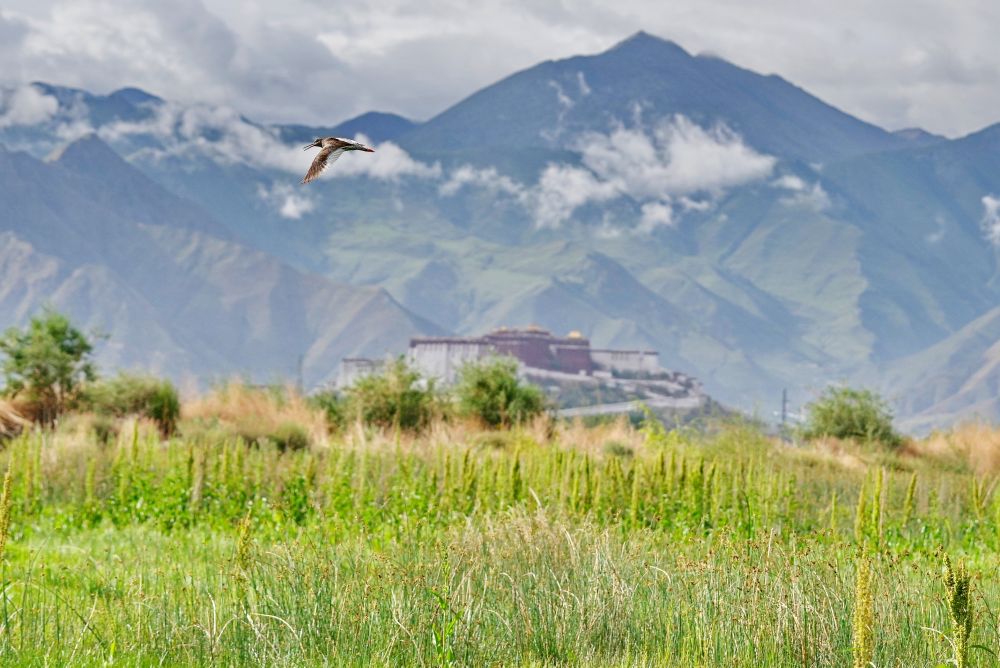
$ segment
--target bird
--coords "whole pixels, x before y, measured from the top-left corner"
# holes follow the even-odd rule
[[[333,163],[346,151],[354,151],[375,152],[372,148],[353,140],[335,137],[327,137],[323,138],[317,138],[311,143],[303,147],[303,151],[313,148],[321,149],[313,161],[309,169],[302,180],[301,184],[307,184],[316,179],[327,166]]]

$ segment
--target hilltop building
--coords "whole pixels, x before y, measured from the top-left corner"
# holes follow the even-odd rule
[[[575,331],[562,338],[533,325],[523,329],[500,328],[480,337],[418,337],[411,339],[407,357],[410,364],[424,376],[446,385],[454,383],[461,368],[468,363],[495,356],[512,357],[518,361],[520,376],[541,386],[565,408],[562,412],[568,415],[635,411],[638,400],[651,407],[695,410],[705,404],[706,399],[697,380],[683,373],[662,368],[657,351],[592,348],[588,339]],[[364,358],[343,359],[336,385],[347,388],[361,377],[378,371],[385,362]]]
[[[534,325],[523,329],[500,328],[480,337],[447,336],[443,337],[418,337],[411,339],[407,356],[410,363],[425,376],[436,378],[447,384],[455,381],[459,369],[465,364],[493,356],[507,356],[515,358],[527,373],[546,372],[552,374],[604,378],[618,377],[651,378],[668,375],[660,365],[659,353],[649,350],[625,350],[592,348],[588,339],[575,330],[564,337],[555,336],[550,332]],[[383,361],[364,358],[344,358],[336,385],[346,387],[362,376],[378,371]]]
[[[438,378],[446,383],[453,382],[459,368],[468,362],[491,356],[507,356],[515,358],[527,369],[582,376],[605,376],[621,374],[652,375],[663,373],[657,352],[646,350],[616,350],[591,348],[589,340],[575,331],[563,338],[541,328],[530,326],[524,329],[501,328],[480,337],[419,337],[411,339],[409,353],[410,362],[425,375]]]

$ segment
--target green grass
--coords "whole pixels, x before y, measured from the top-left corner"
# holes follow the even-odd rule
[[[560,427],[546,440],[526,430],[489,444],[479,435],[441,427],[414,441],[356,431],[323,450],[288,451],[201,439],[167,441],[127,429],[109,446],[71,434],[33,434],[8,443],[0,462],[12,466],[12,521],[3,567],[0,607],[0,665],[435,666],[851,666],[856,562],[863,546],[871,564],[875,666],[934,666],[951,659],[953,626],[941,573],[943,549],[972,573],[970,666],[993,665],[1000,645],[996,572],[1000,502],[960,467],[861,451],[832,456],[821,449],[785,449],[746,429],[729,429],[710,437],[655,430],[644,433],[606,427]]]

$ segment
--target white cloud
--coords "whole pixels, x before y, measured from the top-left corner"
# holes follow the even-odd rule
[[[649,232],[660,226],[672,226],[674,223],[673,210],[669,204],[662,202],[650,202],[643,204],[641,210],[641,219],[637,230],[640,232]]]
[[[290,184],[284,183],[275,183],[269,188],[262,185],[258,185],[258,195],[263,200],[275,208],[282,217],[296,220],[309,213],[315,209],[315,203],[309,196]]]
[[[466,186],[473,186],[496,192],[501,192],[512,195],[520,195],[524,190],[524,186],[516,182],[509,177],[501,174],[493,167],[482,169],[478,169],[469,165],[463,165],[450,172],[448,180],[439,187],[439,194],[446,197],[453,196]]]
[[[563,90],[558,82],[551,80],[547,83],[555,91],[559,105],[565,110],[567,110],[573,107],[575,103]]]
[[[583,72],[577,72],[577,81],[581,96],[585,96],[589,95],[592,91],[586,80],[585,76]]]
[[[304,153],[299,145],[286,144],[269,128],[251,123],[235,110],[224,106],[194,105],[188,106],[166,102],[155,106],[150,117],[139,122],[117,122],[101,127],[98,135],[111,142],[132,135],[150,135],[156,137],[164,149],[145,152],[153,159],[170,155],[202,155],[222,164],[242,163],[256,167],[276,169],[292,174],[304,174],[316,152]],[[363,176],[381,180],[395,180],[404,176],[436,179],[441,173],[439,164],[430,165],[415,160],[397,145],[388,142],[375,146],[375,153],[356,153],[343,156],[323,174],[323,178]],[[368,139],[359,134],[359,140],[368,144]]]
[[[929,244],[935,244],[939,243],[944,239],[946,232],[946,221],[945,217],[939,214],[940,215],[935,216],[934,222],[936,227],[935,231],[931,232],[925,236],[925,241]]]
[[[683,196],[679,198],[678,203],[684,211],[691,211],[704,212],[710,210],[713,205],[712,199],[694,199],[687,196]]]
[[[671,121],[660,124],[650,135],[640,130],[619,128],[608,135],[588,134],[581,138],[579,144],[585,165],[603,180],[617,183],[624,194],[637,198],[719,191],[765,177],[770,174],[776,161],[774,157],[760,154],[744,144],[741,138],[722,124],[706,130],[683,116],[675,116]]]
[[[7,91],[0,91],[0,128],[21,125],[32,125],[49,120],[58,111],[58,101],[53,97],[45,94],[32,85],[24,85]]]
[[[526,198],[533,210],[536,223],[539,227],[555,227],[567,220],[577,208],[591,202],[601,202],[616,198],[622,194],[615,183],[603,181],[587,170],[564,165],[549,164],[543,172],[536,187]]]
[[[434,179],[441,177],[442,170],[438,163],[428,164],[415,160],[404,150],[392,142],[385,142],[375,146],[375,153],[358,153],[354,155],[345,155],[332,167],[328,168],[326,173],[336,177],[365,176],[376,179],[393,181],[403,177],[429,178]],[[363,143],[370,143],[364,135],[358,135],[357,139]]]
[[[774,180],[771,184],[776,187],[797,192],[802,191],[806,189],[806,183],[803,179],[796,175],[790,174],[786,174]]]
[[[830,208],[831,202],[828,194],[818,181],[810,185],[797,175],[786,174],[773,181],[772,185],[778,188],[791,191],[792,195],[781,197],[778,202],[788,207],[805,209],[820,213]]]
[[[984,210],[981,220],[981,225],[984,231],[986,237],[994,246],[1000,246],[1000,198],[988,193],[980,199]]]
[[[527,0],[485,0],[472,4],[446,0],[334,3],[320,11],[315,0],[174,0],[5,0],[0,18],[0,54],[4,55],[2,79],[55,81],[103,91],[134,84],[178,100],[200,100],[233,105],[260,119],[331,123],[374,107],[425,118],[477,89],[540,61],[602,51],[640,28],[677,41],[693,53],[710,52],[763,73],[776,72],[853,114],[892,127],[918,126],[950,134],[967,132],[994,122],[1000,101],[1000,42],[994,38],[1000,7],[982,0],[955,0],[950,3],[848,0],[835,3],[811,3],[807,13],[794,0],[770,0],[754,3],[634,0],[540,3]],[[436,73],[412,86],[414,71]]]
[[[628,197],[638,201],[670,202],[673,197],[704,193],[711,197],[729,188],[765,178],[771,173],[776,161],[774,157],[758,153],[744,143],[740,137],[723,125],[705,129],[682,116],[676,116],[648,133],[640,129],[619,128],[607,135],[589,133],[580,138],[578,145],[584,167],[549,165],[540,178],[534,197],[535,221],[541,226],[557,225],[571,217],[575,209],[590,202],[601,202],[620,197]],[[687,203],[699,201],[694,208],[703,207],[705,201],[688,198]]]

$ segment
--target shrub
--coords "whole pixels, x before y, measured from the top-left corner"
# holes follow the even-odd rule
[[[382,372],[361,378],[347,391],[346,403],[348,416],[365,424],[385,428],[395,428],[413,431],[419,430],[428,425],[436,413],[440,412],[440,405],[433,381],[422,382],[420,374],[409,367],[403,359],[399,358],[386,366]]]
[[[809,438],[830,437],[855,440],[867,443],[880,443],[894,447],[902,442],[901,436],[894,431],[892,413],[882,398],[869,390],[859,390],[848,388],[828,388],[817,401],[808,406],[808,418],[804,430],[804,437]]]
[[[632,457],[635,454],[633,448],[619,441],[608,441],[603,445],[603,450],[606,454],[617,457],[626,458]]]
[[[79,407],[106,416],[122,417],[132,415],[146,417],[154,421],[164,436],[170,436],[175,431],[181,408],[177,391],[170,381],[149,376],[135,375],[122,373],[113,378],[90,384],[83,392],[78,403]]]
[[[304,450],[310,447],[310,438],[308,433],[305,428],[298,424],[293,422],[284,422],[277,427],[268,437],[275,445],[280,450],[285,451]]]
[[[110,444],[118,437],[119,431],[118,424],[114,418],[106,415],[95,415],[90,424],[90,430],[95,440],[101,445],[106,446]]]
[[[336,390],[323,390],[308,397],[307,401],[310,406],[324,414],[328,425],[331,431],[340,429],[344,426],[346,408],[344,399]]]
[[[473,417],[494,428],[505,428],[522,423],[542,413],[545,405],[541,390],[535,386],[523,383],[517,377],[517,364],[513,359],[499,358],[490,361],[466,365],[460,370],[456,389],[459,411],[462,415]]]

